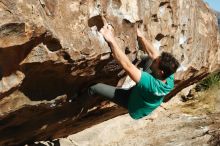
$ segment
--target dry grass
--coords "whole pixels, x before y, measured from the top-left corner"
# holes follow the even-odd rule
[[[216,74],[212,74],[205,79],[201,81],[198,85],[202,87],[200,88],[203,88],[203,90],[199,92],[196,92],[194,96],[194,100],[190,100],[185,103],[181,108],[182,112],[186,113],[187,114],[191,114],[196,115],[213,113],[216,112],[217,108],[219,108],[220,104],[220,73],[214,73]]]

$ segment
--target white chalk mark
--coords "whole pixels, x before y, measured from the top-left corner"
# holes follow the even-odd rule
[[[180,45],[185,43],[187,41],[187,37],[185,36],[181,36],[179,39],[179,43]]]
[[[160,50],[161,42],[156,40],[153,44],[154,48],[156,48],[159,52]]]
[[[181,64],[179,68],[178,67],[177,72],[186,71],[188,68],[184,66]]]
[[[165,12],[165,7],[160,7],[159,10],[160,13],[158,14],[161,16],[163,16]]]

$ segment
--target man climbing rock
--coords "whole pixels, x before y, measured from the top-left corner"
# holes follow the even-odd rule
[[[142,34],[138,28],[137,31],[137,36],[144,48],[144,49],[153,62],[150,68],[152,72],[151,74],[147,72],[140,70],[134,65],[132,63],[124,53],[123,53],[115,39],[113,29],[109,24],[106,23],[100,31],[106,40],[109,44],[112,50],[114,57],[123,68],[129,76],[136,84],[136,85],[129,89],[125,89],[108,85],[102,83],[98,83],[94,85],[90,86],[85,94],[88,94],[85,96],[93,96],[98,95],[104,97],[121,106],[127,109],[130,116],[134,119],[139,119],[150,114],[154,110],[162,103],[163,97],[169,93],[174,87],[174,74],[179,66],[179,62],[169,53],[163,52],[160,56],[160,54],[152,45]]]

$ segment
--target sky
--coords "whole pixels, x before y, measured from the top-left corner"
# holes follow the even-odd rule
[[[215,10],[220,12],[220,0],[203,0],[209,4],[209,6]]]

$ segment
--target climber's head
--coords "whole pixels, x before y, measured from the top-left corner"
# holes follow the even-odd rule
[[[179,63],[175,57],[171,54],[166,52],[162,52],[162,53],[159,57],[154,60],[152,66],[151,65],[151,69],[153,73],[153,74],[156,78],[164,80],[165,79],[174,73],[175,73],[180,64]]]

